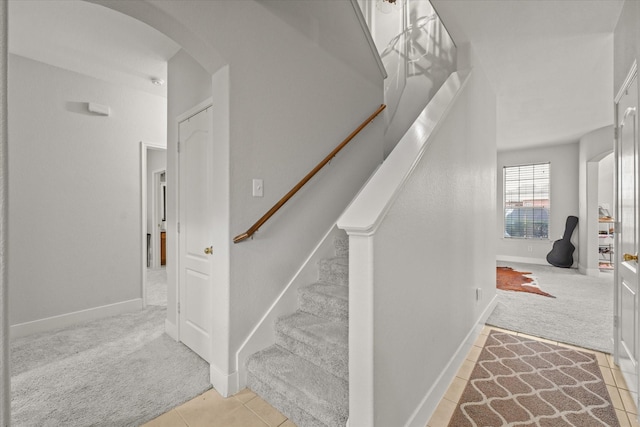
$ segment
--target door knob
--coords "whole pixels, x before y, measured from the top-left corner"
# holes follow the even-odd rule
[[[204,253],[207,254],[211,254],[213,253],[213,249],[212,246],[210,247],[208,247],[204,249]],[[637,257],[636,258],[637,260]]]
[[[623,256],[624,261],[638,261],[638,256],[637,254],[633,255],[625,253]]]

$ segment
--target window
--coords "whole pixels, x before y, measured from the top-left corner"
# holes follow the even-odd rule
[[[504,237],[509,238],[548,239],[548,234],[550,203],[550,163],[504,167]]]

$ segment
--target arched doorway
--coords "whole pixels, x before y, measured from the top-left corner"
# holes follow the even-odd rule
[[[81,111],[80,105],[76,105],[80,103],[81,102],[76,102],[75,105],[73,101],[70,101],[66,107],[67,107],[67,111],[70,113],[79,114],[84,114],[84,111]],[[3,350],[7,350],[8,348],[8,334],[4,336],[3,337]],[[209,58],[216,57],[215,52],[214,52],[209,48],[207,48],[208,50],[205,56],[205,57]],[[9,379],[9,375],[2,375],[5,380],[7,384],[7,390],[9,389],[8,385]],[[109,224],[113,225],[112,221],[100,221],[100,223],[109,225]],[[174,314],[175,313],[178,302],[174,297],[174,303],[176,304],[173,309]],[[175,282],[174,283],[174,291],[177,295],[177,286]],[[185,31],[181,33],[183,36],[189,32]],[[224,138],[220,138],[220,142],[224,143]],[[136,145],[136,147],[140,140],[135,140],[137,141],[134,141]],[[220,358],[226,359],[226,353]],[[146,5],[147,8],[146,11],[149,12],[149,5]],[[207,93],[206,96],[209,97],[211,96],[211,93]],[[220,115],[220,110],[217,110],[216,113]],[[134,222],[138,222],[138,218],[135,218]],[[177,27],[174,23],[172,28],[176,28]],[[211,80],[211,74],[207,77]],[[105,114],[106,117],[109,118],[109,114]],[[7,60],[7,57],[4,58],[6,64]],[[109,191],[108,186],[104,187]],[[137,163],[137,158],[133,160]],[[95,2],[99,5],[100,5],[100,2]],[[221,122],[224,122],[224,119],[221,119]],[[136,173],[136,178],[139,178],[137,174]],[[133,212],[132,211],[132,216],[137,216],[133,214]],[[139,204],[139,200],[135,203]],[[175,144],[175,140],[173,140],[174,145]],[[91,99],[87,100],[91,102]],[[137,152],[140,149],[136,149]],[[116,173],[119,170],[115,170]],[[124,212],[127,209],[123,209]],[[184,36],[188,39],[189,37]],[[228,117],[228,114],[225,116]],[[143,4],[143,8],[145,7]],[[93,4],[92,7],[94,7]],[[100,8],[102,8],[101,5]],[[153,13],[150,14],[153,15]],[[137,234],[139,233],[134,233]],[[140,253],[142,252],[137,252]]]

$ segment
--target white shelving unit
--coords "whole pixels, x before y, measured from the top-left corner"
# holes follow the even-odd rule
[[[599,218],[599,228],[598,232],[599,242],[598,248],[599,254],[599,268],[602,270],[612,270],[614,267],[614,220],[611,218]]]

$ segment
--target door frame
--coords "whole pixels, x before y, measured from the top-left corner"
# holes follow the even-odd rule
[[[181,163],[180,156],[180,148],[178,144],[177,151],[178,155],[176,163],[176,173],[175,178],[176,186],[175,190],[176,210],[176,231],[174,234],[176,240],[175,251],[176,255],[175,266],[175,305],[176,323],[175,327],[176,331],[176,340],[181,342],[181,338],[180,299],[182,283],[180,277],[182,252],[181,254],[180,236],[178,230],[181,222],[180,213],[180,199],[181,195],[180,190],[180,167]],[[177,141],[180,141],[180,123],[213,106],[213,96],[208,98],[190,108],[175,118],[177,133]]]
[[[167,150],[166,146],[159,143],[140,141],[140,181],[141,189],[140,193],[141,213],[140,223],[141,261],[141,281],[142,305],[145,309],[147,305],[146,301],[147,285],[147,232],[146,227],[148,210],[147,203],[147,198],[148,194],[147,189],[148,182],[147,178],[148,170],[148,150]],[[152,234],[152,245],[153,243],[153,232]]]
[[[162,186],[161,178],[161,174],[166,172],[166,167],[162,169],[153,170],[151,174],[153,178],[153,185],[152,202],[151,200],[153,224],[160,224],[162,221],[160,211],[160,204],[162,199],[161,194],[161,189],[166,186],[166,174],[165,177],[165,182]],[[151,239],[151,245],[153,249],[152,255],[151,266],[154,268],[158,268],[162,267],[161,262],[160,242],[162,229],[154,226]],[[166,215],[165,217],[165,225],[166,223]],[[166,195],[165,197],[165,204],[166,202]]]
[[[619,231],[621,227],[620,222],[620,171],[619,156],[620,148],[619,105],[620,101],[623,97],[630,86],[638,77],[638,72],[637,61],[634,61],[630,69],[626,78],[615,96],[614,102],[615,139],[614,150],[615,156],[614,171],[615,189],[614,193],[615,215],[616,220],[615,225],[616,230],[614,244],[615,249],[614,254],[615,263],[614,274],[614,333],[614,363],[620,367],[620,356],[622,333],[619,320],[621,315],[620,304],[620,290],[618,285],[620,272],[619,269],[621,258],[620,250],[621,246]],[[636,364],[636,378],[640,378],[640,365]],[[636,329],[639,330],[638,325],[640,313],[636,313]],[[637,235],[640,224],[636,223],[636,233]],[[636,211],[639,211],[638,201],[636,199]],[[636,188],[636,195],[640,189]],[[636,168],[636,173],[640,172]],[[637,399],[635,404],[638,405]]]

